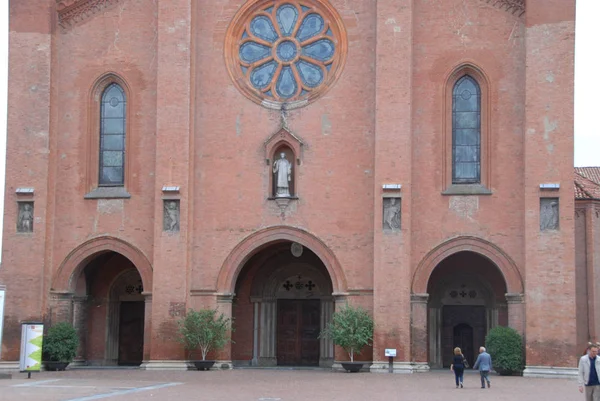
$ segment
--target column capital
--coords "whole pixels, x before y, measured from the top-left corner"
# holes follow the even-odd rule
[[[217,303],[232,303],[235,296],[235,293],[218,293],[216,294],[217,298]]]
[[[74,294],[70,292],[60,291],[56,291],[52,290],[49,294],[50,294],[50,299],[56,301],[61,301],[72,300],[74,296]]]
[[[420,293],[422,294],[411,294],[411,304],[427,304],[429,298],[429,294],[425,293]]]
[[[524,295],[520,293],[506,293],[505,296],[508,304],[520,304],[524,303]]]

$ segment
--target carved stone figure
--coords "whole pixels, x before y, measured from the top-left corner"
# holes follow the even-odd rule
[[[399,198],[385,198],[383,202],[384,211],[383,214],[383,230],[400,230],[400,206],[401,206]]]
[[[553,230],[557,230],[559,227],[559,219],[558,198],[547,198],[545,199],[541,199],[540,212],[540,231]]]
[[[30,203],[19,203],[19,212],[17,226],[17,232],[33,232],[33,205]]]
[[[276,160],[273,164],[273,173],[275,174],[274,179],[276,183],[276,190],[275,197],[291,197],[290,188],[292,165],[286,158],[285,152],[280,153],[280,159]]]
[[[179,223],[180,225],[180,220],[179,201],[165,201],[164,210],[164,231],[173,232],[178,232],[180,228]]]

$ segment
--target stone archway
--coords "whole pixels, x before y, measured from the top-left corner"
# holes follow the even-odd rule
[[[225,260],[220,270],[217,282],[217,292],[223,294],[233,294],[239,274],[246,263],[251,257],[272,244],[285,241],[295,242],[309,249],[316,254],[323,263],[331,279],[333,287],[333,293],[344,293],[347,289],[347,282],[341,266],[334,253],[322,241],[312,234],[299,228],[284,226],[275,226],[260,230],[250,235],[240,242],[232,251]]]
[[[270,366],[332,366],[334,357],[332,341],[318,338],[319,333],[330,320],[334,309],[334,298],[332,281],[324,264],[316,254],[310,249],[288,241],[280,241],[271,244],[254,255],[244,264],[236,283],[232,314],[236,322],[235,342],[232,348],[232,359],[235,365]]]
[[[103,365],[119,365],[119,333],[123,316],[131,316],[131,311],[121,312],[122,305],[132,306],[135,302],[136,311],[134,315],[142,327],[138,344],[143,346],[142,358],[136,357],[136,363],[149,359],[150,345],[151,310],[151,293],[152,279],[152,268],[148,260],[140,250],[124,241],[116,238],[103,236],[91,239],[74,249],[65,259],[54,276],[50,298],[50,315],[52,321],[70,321],[78,330],[81,344],[74,364]],[[130,359],[124,363],[133,364]],[[133,288],[128,292],[129,286]]]
[[[488,330],[498,324],[508,325],[523,333],[524,324],[523,282],[520,273],[512,259],[498,247],[482,239],[474,237],[458,237],[441,244],[428,253],[416,269],[412,282],[411,315],[412,360],[416,362],[427,362],[436,367],[440,367],[444,364],[452,342],[454,327],[464,324],[473,328],[473,342],[481,343]],[[452,267],[450,262],[460,254],[472,256],[463,263],[487,266],[481,271]],[[449,264],[444,274],[440,274],[439,267]],[[466,291],[466,299],[459,296],[461,289]],[[470,291],[474,291],[475,297],[468,296]],[[440,280],[447,281],[440,284]]]

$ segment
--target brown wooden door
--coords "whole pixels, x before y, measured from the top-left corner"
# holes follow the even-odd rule
[[[474,362],[473,341],[473,328],[466,324],[460,324],[454,327],[454,335],[453,342],[456,346],[461,348],[463,354],[467,360],[472,366]]]
[[[119,344],[119,365],[137,365],[141,364],[143,357],[144,321],[144,314],[145,304],[142,300],[141,302],[120,302],[120,309]]]
[[[277,331],[277,361],[278,365],[311,366],[318,366],[319,362],[319,341],[318,336],[320,329],[320,300],[279,300],[277,314],[278,318]]]

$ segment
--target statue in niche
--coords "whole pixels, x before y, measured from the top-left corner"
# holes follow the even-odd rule
[[[540,231],[553,230],[558,230],[559,220],[558,199],[552,198],[546,199],[541,199],[540,222]]]
[[[19,212],[17,226],[17,232],[33,232],[33,205],[30,203],[19,203]]]
[[[175,201],[166,201],[164,207],[164,231],[175,232],[179,231],[179,222],[180,218],[179,207],[179,202]]]
[[[383,226],[384,230],[400,230],[400,198],[385,198],[383,204],[384,209],[383,216]]]
[[[273,164],[274,181],[276,179],[276,188],[275,197],[291,197],[290,188],[292,165],[286,158],[285,153],[281,152],[280,155],[280,159],[276,160]]]

